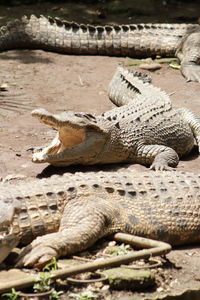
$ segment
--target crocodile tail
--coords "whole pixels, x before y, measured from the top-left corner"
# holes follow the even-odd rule
[[[30,43],[30,38],[27,29],[27,27],[29,23],[29,19],[25,16],[20,19],[21,20],[18,19],[14,21],[8,22],[7,25],[1,27],[0,30],[0,51],[23,48],[27,47]]]
[[[120,106],[125,105],[129,102],[135,99],[141,92],[131,81],[127,77],[128,75],[132,77],[133,81],[138,79],[142,81],[144,83],[150,83],[152,78],[148,75],[140,72],[128,70],[121,67],[118,67],[108,87],[108,94],[109,98],[116,106]]]
[[[116,72],[113,77],[109,85],[108,91],[109,97],[112,102],[118,106],[125,105],[134,101],[134,105],[146,103],[146,105],[159,108],[162,110],[165,108],[165,110],[171,109],[171,101],[168,95],[163,91],[156,87],[151,84],[151,77],[145,74],[138,72],[134,72],[127,69],[121,68],[123,67],[118,67]]]
[[[140,24],[95,26],[65,21],[55,18],[40,16],[39,18],[33,15],[30,18],[24,17],[20,20],[13,21],[0,28],[0,50],[6,50],[20,48],[42,49],[45,50],[71,54],[81,54],[119,56],[127,56],[144,57],[154,55],[174,55],[176,49],[182,37],[191,25],[171,24]]]

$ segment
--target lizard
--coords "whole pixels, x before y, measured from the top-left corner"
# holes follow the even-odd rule
[[[68,256],[86,249],[93,245],[98,239],[120,232],[127,233],[158,240],[168,243],[174,246],[196,243],[200,242],[200,175],[196,174],[180,172],[135,172],[131,169],[121,172],[93,172],[83,173],[79,172],[74,174],[65,173],[63,176],[55,175],[51,177],[18,183],[17,184],[8,182],[0,183],[0,261],[4,260],[14,246],[19,245],[23,246],[16,263],[17,267],[36,267],[44,264],[53,257],[59,257]]]
[[[91,55],[126,56],[142,58],[147,57],[155,57],[158,55],[164,57],[170,57],[175,56],[179,59],[181,67],[181,71],[188,81],[195,81],[200,82],[200,24],[137,24],[96,26],[64,21],[58,18],[40,16],[39,18],[32,14],[29,19],[26,15],[19,20],[12,21],[0,28],[0,51],[4,51],[12,49],[20,49],[24,48],[33,49],[40,49],[70,54]]]
[[[31,160],[36,163],[42,163],[47,162],[56,166],[68,166],[74,164],[81,164],[86,165],[116,163],[126,162],[131,163],[137,163],[148,166],[155,170],[169,170],[176,167],[179,161],[179,157],[186,155],[191,151],[196,141],[199,148],[200,138],[200,119],[196,114],[185,108],[173,109],[170,97],[163,91],[149,83],[149,78],[143,76],[138,78],[138,74],[119,67],[109,86],[109,96],[114,103],[119,107],[114,108],[99,115],[88,113],[65,111],[60,114],[53,114],[43,109],[37,109],[32,112],[32,116],[38,118],[41,122],[50,126],[57,130],[56,135],[50,145],[34,153]]]

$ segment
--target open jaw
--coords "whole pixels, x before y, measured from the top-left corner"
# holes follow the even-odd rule
[[[47,162],[53,165],[58,166],[67,166],[73,164],[90,164],[94,159],[101,149],[105,142],[104,138],[102,138],[102,132],[97,127],[94,123],[93,116],[89,114],[68,112],[65,112],[58,115],[54,115],[50,113],[43,109],[37,109],[32,112],[32,116],[33,116],[39,119],[39,121],[55,129],[57,132],[55,137],[52,141],[49,146],[44,147],[43,149],[33,153],[32,161],[36,163],[43,163]]]

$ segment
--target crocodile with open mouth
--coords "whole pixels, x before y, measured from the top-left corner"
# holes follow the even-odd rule
[[[138,77],[138,74],[119,67],[109,86],[109,94],[110,98],[118,107],[117,107],[97,116],[91,113],[73,112],[66,112],[56,115],[49,112],[43,109],[37,109],[32,112],[33,116],[38,118],[43,123],[53,127],[57,130],[56,136],[49,146],[45,147],[40,151],[34,153],[32,158],[33,162],[40,163],[47,162],[56,166],[67,166],[75,164],[91,165],[92,164],[102,164],[126,162],[131,162],[149,166],[153,169],[158,170],[168,170],[177,166],[180,157],[188,154],[193,147],[196,139],[198,147],[200,142],[200,118],[186,108],[173,109],[169,96],[158,88],[148,83],[148,78],[142,77]]]

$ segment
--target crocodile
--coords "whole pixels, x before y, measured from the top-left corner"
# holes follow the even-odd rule
[[[153,57],[157,56],[170,57],[175,56],[179,59],[181,66],[181,71],[188,81],[195,81],[200,82],[200,24],[136,24],[95,26],[65,21],[56,18],[40,16],[39,18],[33,15],[29,18],[25,16],[18,20],[12,21],[0,28],[0,51],[23,48],[34,49],[40,49],[62,53],[72,54],[91,55],[125,56],[136,57]]]
[[[200,142],[200,118],[186,108],[173,109],[169,96],[158,88],[147,82],[149,79],[143,76],[138,79],[138,74],[119,67],[110,84],[109,91],[109,95],[111,99],[118,107],[112,109],[98,116],[91,113],[87,113],[66,111],[59,114],[53,114],[43,109],[37,109],[32,112],[32,116],[38,118],[41,122],[50,126],[57,130],[55,137],[49,146],[42,148],[33,154],[32,161],[36,163],[49,163],[56,166],[68,166],[74,164],[81,164],[86,165],[116,163],[126,162],[131,163],[137,163],[148,166],[155,170],[169,170],[177,166],[180,157],[188,154],[192,149],[196,140],[198,147]]]
[[[41,266],[53,257],[61,257],[70,255],[88,248],[101,238],[120,232],[127,233],[158,240],[168,243],[174,246],[196,243],[200,242],[200,175],[196,174],[180,172],[136,172],[127,169],[126,171],[114,172],[94,172],[70,174],[66,173],[62,176],[56,175],[46,178],[16,184],[7,182],[0,184],[1,191],[0,198],[0,256],[1,262],[11,249],[10,241],[15,245],[25,246],[19,255],[16,266],[20,267],[25,266],[30,267]]]

